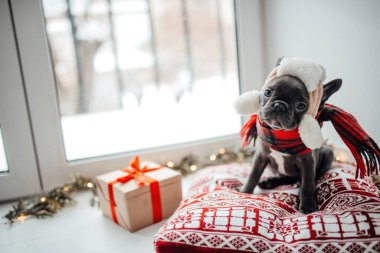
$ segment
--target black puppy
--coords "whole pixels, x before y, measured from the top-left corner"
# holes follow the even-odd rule
[[[252,193],[257,185],[266,189],[275,187],[279,185],[293,183],[301,180],[300,193],[300,211],[306,214],[318,210],[315,194],[315,183],[316,179],[324,174],[331,166],[334,157],[333,152],[329,147],[325,145],[308,153],[291,155],[282,153],[272,149],[266,145],[257,137],[256,144],[256,150],[253,160],[253,167],[247,182],[240,190],[242,193]],[[277,78],[268,83],[265,90],[260,96],[260,105],[258,114],[261,120],[273,129],[290,130],[298,127],[303,116],[306,112],[309,105],[309,97],[308,92],[303,82],[296,77],[290,75],[286,75]],[[327,99],[341,87],[342,79],[337,79],[323,85],[323,94],[320,105],[323,106]],[[260,178],[267,165],[274,171],[277,176],[259,183]]]

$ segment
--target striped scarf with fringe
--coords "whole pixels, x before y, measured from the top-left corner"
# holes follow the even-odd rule
[[[363,130],[354,116],[338,107],[326,103],[319,111],[316,118],[322,127],[323,121],[331,121],[331,122],[339,135],[350,150],[357,163],[356,177],[360,174],[360,178],[374,173],[378,174],[380,163],[380,149],[373,139]],[[257,114],[253,114],[243,127],[240,133],[243,143],[243,147],[250,143],[252,139],[260,138],[267,146],[277,151],[288,154],[306,154],[312,150],[305,146],[301,139],[297,128],[292,130],[275,130],[260,120]]]

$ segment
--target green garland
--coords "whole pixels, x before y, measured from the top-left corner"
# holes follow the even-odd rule
[[[90,190],[93,194],[90,203],[93,207],[97,204],[96,185],[92,179],[78,174],[71,176],[71,182],[66,183],[62,186],[55,188],[46,194],[43,194],[37,197],[30,198],[27,200],[20,199],[18,202],[12,205],[12,209],[3,217],[7,219],[7,223],[12,224],[16,221],[22,221],[31,217],[42,218],[51,217],[67,205],[71,205],[75,203],[75,201],[72,197],[72,193],[82,191],[86,191]]]
[[[188,155],[181,159],[181,160],[177,165],[175,162],[169,161],[163,165],[178,171],[184,174],[189,174],[194,172],[201,168],[222,164],[231,163],[235,162],[242,163],[247,161],[252,157],[254,153],[253,149],[240,149],[236,151],[229,149],[223,148],[219,148],[218,151],[211,154],[205,157],[197,157],[193,155]]]

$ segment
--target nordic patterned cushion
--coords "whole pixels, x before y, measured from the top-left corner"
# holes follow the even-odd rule
[[[331,170],[318,180],[316,194],[320,211],[306,215],[299,212],[298,184],[282,186],[272,190],[257,190],[254,195],[240,193],[235,190],[245,182],[251,169],[249,164],[232,164],[212,167],[201,170],[193,176],[191,189],[177,210],[156,235],[154,240],[156,252],[226,252],[230,253],[239,252],[303,252],[307,253],[322,252],[380,252],[380,192],[370,179],[355,179],[355,169],[352,165],[335,163]],[[270,175],[266,172],[265,177]]]

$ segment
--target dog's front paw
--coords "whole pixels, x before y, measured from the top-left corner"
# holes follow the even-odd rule
[[[253,188],[246,185],[242,185],[244,186],[240,187],[239,192],[244,193],[253,193],[253,190],[255,189],[251,189]]]
[[[299,210],[301,212],[304,214],[308,214],[312,213],[316,211],[318,211],[318,206],[315,200],[311,201],[301,201],[301,202]]]

